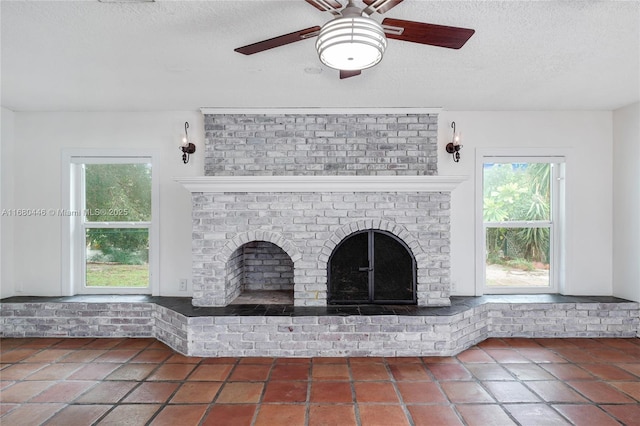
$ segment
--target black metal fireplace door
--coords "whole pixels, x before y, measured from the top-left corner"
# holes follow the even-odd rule
[[[329,284],[328,297],[329,304],[416,304],[416,265],[415,260],[409,248],[402,240],[390,233],[379,230],[367,230],[357,232],[345,238],[334,250],[329,260],[328,275]]]

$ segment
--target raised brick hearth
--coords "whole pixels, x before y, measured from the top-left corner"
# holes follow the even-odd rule
[[[329,356],[384,356],[453,355],[490,337],[639,337],[639,303],[611,297],[578,297],[555,295],[515,296],[453,297],[451,306],[438,308],[409,306],[354,306],[298,307],[278,305],[255,305],[214,308],[194,307],[188,298],[171,298],[138,296],[17,297],[3,299],[0,305],[0,337],[155,337],[181,353],[196,356],[269,356],[292,357]]]

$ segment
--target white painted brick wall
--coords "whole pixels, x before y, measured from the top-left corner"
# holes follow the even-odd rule
[[[345,115],[250,115],[232,114],[224,115],[206,114],[204,118],[205,134],[205,176],[274,175],[437,175],[437,115],[400,114],[378,115],[355,114]]]

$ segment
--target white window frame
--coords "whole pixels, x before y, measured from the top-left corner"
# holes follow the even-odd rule
[[[62,260],[61,277],[61,295],[88,294],[144,294],[159,295],[159,175],[157,154],[146,150],[125,149],[66,149],[62,151],[61,211],[73,213],[68,215],[60,213],[61,225],[61,256]],[[90,223],[102,227],[125,228],[149,228],[149,286],[144,288],[106,287],[85,287],[86,261],[85,230],[95,226],[85,226],[82,215],[75,213],[84,211],[84,174],[82,168],[82,164],[131,164],[134,163],[150,163],[152,168],[151,221],[143,223],[116,222]]]
[[[484,149],[478,148],[476,152],[476,227],[475,249],[476,257],[476,295],[491,294],[499,294],[562,293],[565,286],[565,257],[564,253],[565,239],[565,220],[566,212],[565,199],[566,173],[569,154],[567,150],[551,148],[545,149],[508,148]],[[549,277],[550,285],[542,288],[535,286],[509,287],[490,287],[486,285],[486,226],[497,226],[503,223],[485,223],[483,214],[484,204],[484,163],[553,163],[551,181],[551,220],[530,222],[524,221],[508,221],[509,227],[529,227],[539,225],[548,226],[550,230],[550,260],[551,265]]]

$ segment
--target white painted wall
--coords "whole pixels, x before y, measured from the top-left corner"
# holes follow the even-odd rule
[[[14,167],[15,195],[13,204],[15,208],[61,208],[61,152],[63,148],[132,148],[156,150],[160,162],[154,172],[160,173],[160,295],[186,296],[191,294],[191,207],[190,194],[179,184],[173,181],[173,177],[200,175],[203,169],[203,122],[201,113],[192,111],[173,112],[125,113],[15,113],[16,146],[20,146],[20,153]],[[17,288],[27,295],[59,295],[61,287],[61,222],[65,218],[49,217],[29,217],[14,219],[14,275]],[[189,136],[198,146],[188,165],[183,165],[178,147],[183,136],[185,120],[190,123]],[[189,292],[178,292],[179,278],[189,278]]]
[[[8,109],[2,108],[0,112],[1,123],[0,150],[0,210],[8,208],[13,205],[13,174],[15,158],[14,155],[14,122],[15,114]],[[0,219],[0,298],[11,296],[15,293],[15,288],[13,276],[13,224],[14,218],[10,216],[4,215]]]
[[[457,295],[473,295],[475,291],[475,193],[475,148],[553,147],[570,149],[571,156],[567,169],[566,192],[567,211],[566,222],[566,277],[564,294],[577,295],[612,295],[612,112],[488,112],[444,111],[439,118],[439,175],[468,175],[469,179],[457,188],[452,194],[452,229],[451,278],[455,285]],[[450,121],[455,121],[457,129],[462,133],[462,160],[455,164],[444,148],[451,137]]]
[[[568,200],[567,261],[566,294],[612,295],[612,112],[447,112],[441,113],[439,136],[439,174],[444,175],[467,175],[471,178],[454,191],[452,203],[452,279],[457,285],[456,295],[474,295],[474,150],[479,147],[572,147],[573,170],[569,171],[570,179],[567,183]],[[178,279],[191,277],[191,208],[190,197],[186,190],[171,179],[176,176],[192,176],[203,175],[202,117],[199,112],[161,112],[155,113],[15,113],[16,144],[20,146],[23,161],[17,162],[13,174],[16,185],[14,208],[60,208],[60,153],[63,148],[118,147],[155,148],[160,158],[161,188],[160,207],[161,211],[160,294],[183,296],[192,294],[178,291]],[[41,295],[59,295],[60,289],[60,218],[22,218],[16,222],[13,261],[16,286],[26,294]],[[184,120],[190,122],[190,135],[198,141],[198,150],[189,165],[182,165],[177,147],[182,136]],[[462,161],[456,165],[444,150],[450,131],[450,120],[455,120],[463,138]]]
[[[613,112],[613,210],[614,214],[613,229],[613,291],[616,296],[640,302],[640,103],[636,103]]]

